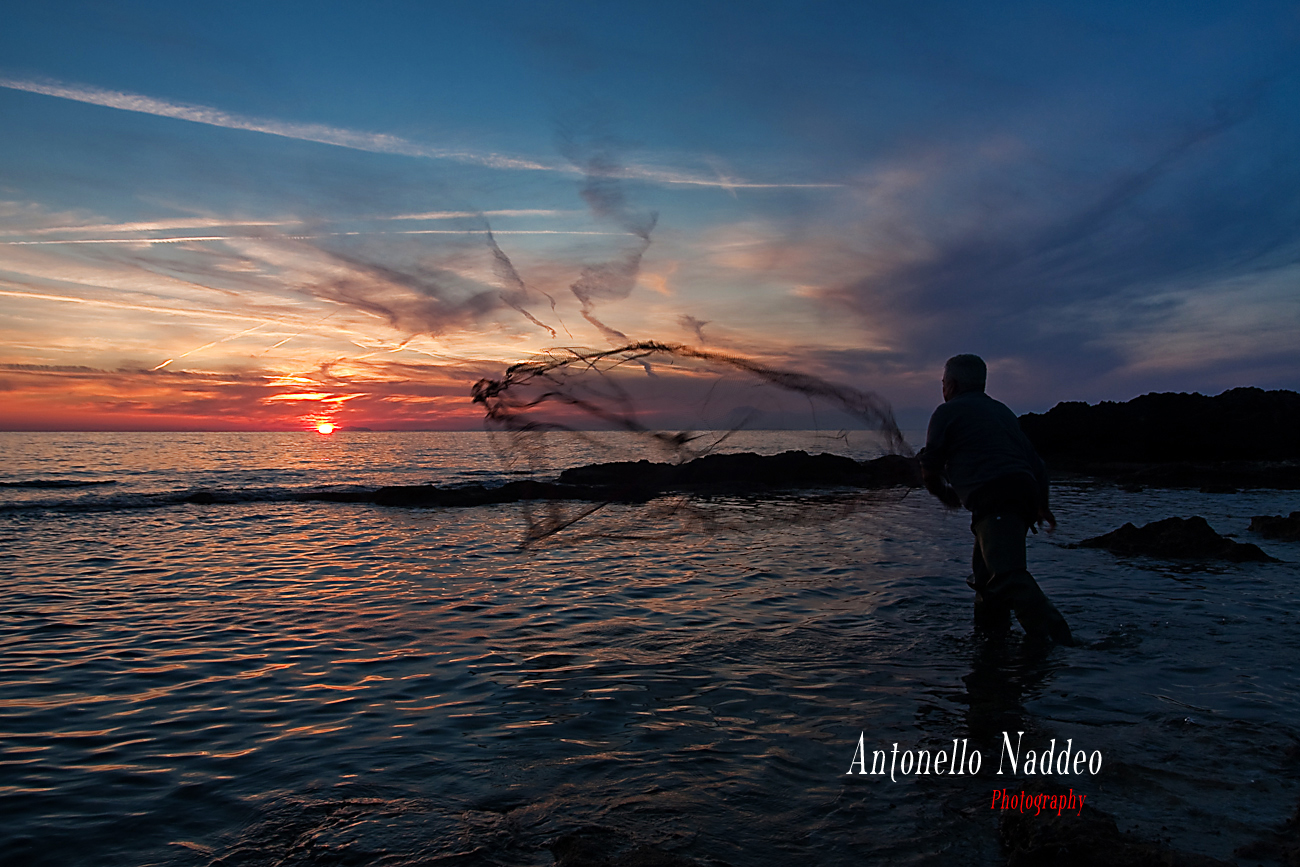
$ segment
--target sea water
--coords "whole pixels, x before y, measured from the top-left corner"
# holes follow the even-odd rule
[[[520,505],[418,510],[295,500],[297,493],[399,484],[496,484],[537,469],[482,433],[201,434],[8,434],[0,440],[0,851],[7,862],[37,865],[552,864],[551,843],[576,829],[601,827],[614,839],[726,864],[1000,863],[994,795],[1045,780],[1072,789],[1139,835],[1221,858],[1277,828],[1296,809],[1300,703],[1300,545],[1250,538],[1249,517],[1297,510],[1296,492],[1127,491],[1082,480],[1054,487],[1058,531],[1029,537],[1029,565],[1082,644],[1035,655],[1015,639],[992,649],[971,631],[968,520],[923,494],[800,491],[702,504],[728,520],[703,522],[653,503],[610,505],[542,545],[526,546]],[[1279,563],[1181,564],[1067,546],[1120,525],[1194,514],[1279,558]],[[978,773],[859,773],[858,744],[867,756],[964,751],[982,756]],[[1025,775],[1025,752],[1054,744],[1101,755],[1098,773]],[[552,443],[548,460],[567,465],[634,455],[637,445],[608,436]],[[789,432],[735,436],[719,448],[771,453],[817,440]],[[870,458],[875,444],[863,437],[821,443],[823,450]],[[1007,766],[1003,733],[1021,747],[1018,773]],[[226,503],[184,502],[198,490],[223,492]]]

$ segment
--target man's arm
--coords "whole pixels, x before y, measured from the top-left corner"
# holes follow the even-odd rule
[[[947,506],[951,508],[961,508],[960,499],[955,490],[944,475],[944,467],[947,458],[944,448],[945,432],[944,407],[940,407],[931,417],[927,430],[926,445],[918,455],[923,481],[927,490]]]

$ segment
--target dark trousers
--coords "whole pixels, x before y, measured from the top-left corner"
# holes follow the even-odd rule
[[[1051,639],[1060,644],[1073,645],[1072,635],[1064,618],[1048,599],[1027,569],[1025,541],[1028,526],[1021,515],[1009,512],[998,512],[982,516],[972,524],[975,542],[972,560],[972,574],[967,583],[975,590],[975,622],[977,627],[990,632],[1005,632],[1010,625],[1012,611],[1030,639]]]

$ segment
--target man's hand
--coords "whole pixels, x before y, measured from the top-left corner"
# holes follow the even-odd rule
[[[1058,522],[1050,508],[1044,505],[1039,507],[1037,515],[1036,522],[1039,526],[1046,524],[1046,529],[1049,533],[1055,531]]]
[[[958,509],[963,506],[958,495],[955,490],[949,485],[945,483],[940,490],[936,491],[932,489],[932,491],[945,506],[952,509]]]
[[[928,491],[938,498],[944,505],[950,508],[960,508],[962,504],[954,488],[942,477],[930,472],[926,472],[923,467],[922,474],[923,480]]]

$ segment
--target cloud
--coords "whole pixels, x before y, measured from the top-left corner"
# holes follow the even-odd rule
[[[104,244],[147,245],[226,241],[249,235],[224,235],[74,239],[34,240],[18,240],[0,241],[0,246],[50,246],[70,244]],[[482,230],[468,229],[428,229],[424,230],[317,232],[287,235],[297,241],[311,238],[350,237],[369,235],[479,235]],[[500,230],[495,234],[504,235],[567,235],[590,236],[616,236],[624,233],[612,232],[564,230]]]
[[[475,152],[434,147],[389,134],[358,131],[320,124],[308,124],[245,116],[206,106],[171,102],[143,95],[89,86],[0,77],[0,87],[126,111],[147,114],[219,127],[254,132],[368,152],[451,161],[501,170],[577,174],[576,170],[569,165],[487,152]],[[678,170],[652,166],[620,167],[618,176],[661,184],[737,189],[834,188],[841,185],[822,183],[756,183],[730,178],[708,177]]]
[[[195,241],[196,236],[140,238],[135,233],[160,229],[166,220],[111,224],[87,218],[81,225],[124,234],[105,245],[10,245],[4,255],[0,296],[24,301],[23,317],[48,317],[49,305],[87,310],[62,319],[62,329],[41,347],[5,354],[10,361],[52,361],[65,345],[77,345],[100,365],[138,357],[142,366],[159,370],[240,358],[340,352],[357,355],[354,345],[369,353],[402,350],[413,336],[437,337],[444,347],[487,348],[508,360],[518,358],[518,343],[529,336],[510,322],[512,310],[553,340],[564,320],[549,285],[568,285],[579,273],[578,294],[585,294],[587,304],[623,298],[632,290],[644,241],[634,235],[638,248],[598,266],[547,256],[529,262],[544,284],[531,286],[505,252],[481,211],[396,215],[405,218],[473,219],[477,226],[433,231],[439,244],[418,243],[406,233],[318,232],[308,235],[266,231],[279,225],[297,228],[301,221],[262,221],[258,231]],[[154,317],[112,318],[111,340],[92,310],[149,313]],[[627,231],[584,232],[593,237],[628,238]],[[244,228],[245,222],[205,217],[198,219]],[[424,339],[408,349],[428,353],[434,346]],[[173,315],[193,321],[193,325],[168,322]],[[501,209],[497,214],[515,216],[519,209]]]
[[[0,234],[17,235],[26,237],[56,234],[118,234],[206,228],[229,228],[304,227],[307,221],[296,219],[274,220],[257,220],[190,216],[177,218],[119,223],[100,223],[31,227],[30,220],[48,219],[38,206],[31,205],[21,210],[15,207],[15,215],[20,214],[27,219],[28,225],[16,229],[0,230]],[[485,217],[548,217],[565,216],[575,212],[555,209],[502,209],[483,211],[442,211],[389,215],[363,215],[350,219],[365,221],[428,221],[466,219],[480,220]],[[343,222],[346,218],[338,218],[330,222]],[[562,233],[561,230],[550,230],[546,233]],[[177,238],[148,240],[188,240]],[[105,242],[86,239],[89,243]],[[2,203],[13,207],[18,203]],[[450,232],[475,230],[443,230]],[[49,241],[41,243],[59,243],[62,241]],[[529,233],[537,233],[544,230],[534,230]]]
[[[83,305],[95,307],[170,315],[194,318],[209,318],[230,319],[238,321],[248,321],[251,316],[217,310],[199,310],[159,305],[130,304],[112,300],[79,297],[36,292],[8,290],[0,290],[0,296]]]
[[[10,231],[5,234],[40,235],[78,232],[117,233],[161,231],[178,229],[282,226],[286,223],[279,221],[256,221],[190,217],[177,219],[122,223],[105,223],[85,225],[43,227],[39,228],[25,228],[19,231]]]
[[[891,335],[891,343],[920,365],[931,365],[958,351],[974,351],[992,358],[1026,358],[1063,392],[1084,387],[1160,353],[1189,373],[1196,367],[1183,342],[1158,337],[1159,332],[1194,328],[1197,295],[1221,293],[1225,278],[1283,268],[1300,254],[1300,170],[1282,155],[1292,146],[1270,119],[1259,117],[1259,99],[1249,91],[1240,100],[1216,107],[1207,119],[1180,130],[1165,129],[1165,145],[1119,169],[1115,153],[1078,153],[1063,145],[1002,149],[946,146],[883,166],[872,182],[863,184],[864,215],[817,238],[783,243],[803,253],[797,260],[806,265],[818,257],[807,254],[833,238],[838,250],[819,274],[815,264],[804,274],[816,286],[808,295],[838,309],[848,308]],[[1273,311],[1295,325],[1289,313],[1262,296],[1246,300],[1257,311],[1245,320],[1262,321]],[[1253,351],[1245,340],[1211,343],[1240,359]]]
[[[393,328],[404,333],[438,336],[450,330],[475,327],[483,317],[504,305],[499,293],[491,288],[467,279],[455,271],[430,262],[418,262],[406,265],[376,261],[359,254],[326,251],[318,247],[306,251],[313,261],[303,276],[303,287],[311,294],[382,318]]]
[[[29,92],[116,109],[165,117],[225,128],[244,130],[370,152],[449,160],[502,169],[545,171],[563,170],[562,167],[490,153],[480,154],[429,147],[393,135],[355,131],[318,124],[305,124],[247,117],[204,106],[169,102],[142,95],[90,86],[0,78],[0,87]]]

